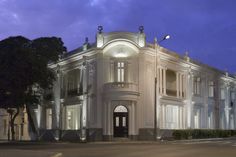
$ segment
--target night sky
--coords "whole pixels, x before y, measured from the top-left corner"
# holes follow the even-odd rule
[[[236,0],[0,0],[0,40],[11,36],[22,35],[28,38],[32,39],[44,36],[57,36],[62,38],[69,51],[79,47],[84,41],[85,37],[88,37],[90,42],[94,42],[98,25],[103,25],[104,32],[115,31],[125,31],[138,32],[138,27],[143,24],[148,42],[153,42],[155,35],[160,40],[166,34],[171,34],[171,39],[162,42],[161,45],[180,54],[184,54],[188,50],[190,57],[202,62],[218,68],[222,70],[227,70],[232,73],[236,73]]]

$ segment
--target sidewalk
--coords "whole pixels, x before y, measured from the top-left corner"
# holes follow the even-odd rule
[[[82,144],[124,144],[122,143],[131,144],[157,144],[169,142],[189,142],[206,141],[211,141],[236,140],[236,137],[230,137],[226,138],[212,138],[200,139],[196,139],[178,140],[166,140],[148,141],[140,141],[124,140],[118,141],[120,140],[112,141],[96,141],[81,143],[83,142],[75,142],[59,141],[55,142],[39,141],[14,141],[0,140],[0,145],[4,144],[9,145],[16,145],[20,144],[25,145],[38,145],[55,144],[69,144],[73,143]]]

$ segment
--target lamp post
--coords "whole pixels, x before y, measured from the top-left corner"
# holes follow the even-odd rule
[[[160,137],[157,137],[159,133],[156,131],[159,131],[160,127],[159,129],[159,124],[157,128],[157,89],[158,91],[157,86],[157,75],[158,71],[156,70],[158,70],[157,65],[157,56],[158,44],[165,40],[166,40],[170,39],[170,35],[166,35],[159,41],[158,42],[156,37],[154,40],[154,44],[155,54],[155,75],[154,86],[155,84],[154,93],[154,140],[156,140]]]

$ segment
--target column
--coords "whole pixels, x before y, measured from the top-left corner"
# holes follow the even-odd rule
[[[131,117],[132,115],[131,122],[132,127],[131,134],[132,135],[136,135],[135,130],[135,125],[136,121],[135,116],[135,104],[134,103],[136,102],[132,101],[132,103],[131,112],[132,110],[131,115],[132,113]]]
[[[88,102],[87,87],[88,82],[87,82],[89,77],[88,76],[89,72],[88,74],[88,64],[86,60],[86,57],[83,57],[84,62],[83,60],[82,71],[82,94],[83,92],[82,99],[82,117],[81,122],[82,120],[81,131],[81,140],[84,141],[85,141],[87,137],[86,133],[87,127],[87,106]]]
[[[104,104],[103,108],[104,106],[103,111],[103,115],[102,119],[103,125],[103,135],[107,135],[107,111],[108,103],[106,102],[104,102]]]
[[[163,85],[164,95],[166,95],[166,68],[164,68],[163,71]]]
[[[109,69],[110,75],[110,82],[114,82],[115,81],[114,78],[114,60],[110,60],[110,71]]]
[[[182,94],[183,88],[182,89],[183,85],[183,83],[182,85],[183,81],[182,79],[183,77],[182,78],[183,74],[179,74],[179,80],[180,84],[179,82],[180,89],[179,87],[180,91],[179,90],[180,94],[180,98],[184,97],[183,96]]]
[[[187,123],[187,128],[191,128],[192,126],[191,127],[192,123],[192,76],[193,78],[191,71],[188,75],[187,81],[187,85],[188,89],[187,87],[186,97],[186,101],[185,105],[186,107]]]
[[[179,108],[179,124],[178,128],[180,129],[184,128],[182,126],[182,120],[183,122],[182,115],[182,106],[177,107]]]
[[[166,126],[165,125],[166,120],[165,119],[165,113],[166,113],[165,109],[165,105],[163,103],[162,108],[162,127],[164,130]]]
[[[203,104],[204,102],[204,121],[205,119],[204,124],[204,128],[209,128],[208,125],[208,81],[206,76],[203,78],[202,79],[204,82],[203,88],[202,92],[204,101]]]
[[[180,73],[176,72],[176,88],[177,94],[177,98],[179,98],[179,74]]]
[[[107,127],[107,135],[111,135],[114,133],[111,132],[112,126],[112,121],[110,120],[114,120],[113,119],[111,115],[111,102],[109,101],[107,108],[107,125],[106,123]]]
[[[186,74],[183,74],[183,93],[184,95],[182,96],[186,98],[186,89],[187,85],[186,80]]]
[[[55,131],[54,134],[54,138],[57,140],[59,140],[59,136],[60,122],[60,112],[61,108],[59,107],[61,107],[60,102],[60,94],[61,90],[60,85],[61,87],[60,83],[61,78],[59,77],[61,77],[60,73],[60,68],[58,65],[58,69],[55,71],[59,71],[57,74],[56,81],[55,80],[53,88],[54,100],[54,104],[52,106],[52,129],[56,130]]]
[[[130,66],[128,61],[124,62],[124,82],[131,82],[130,78],[129,67],[130,69],[129,65]]]
[[[162,68],[159,69],[160,73],[160,82],[159,80],[160,84],[160,94],[163,94],[162,86],[163,82],[162,77]]]
[[[80,132],[81,136],[80,138],[83,142],[84,141],[86,140],[86,136],[87,122],[87,95],[83,95],[82,98],[81,113],[80,111],[81,115],[80,124],[80,128],[81,134]]]
[[[225,111],[226,125],[225,125],[227,130],[228,128],[229,130],[229,120],[230,112],[229,114],[230,108],[229,109],[230,99],[230,95],[229,86],[228,83],[226,89],[225,104]]]

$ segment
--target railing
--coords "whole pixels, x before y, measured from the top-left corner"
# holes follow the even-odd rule
[[[76,89],[71,89],[67,91],[67,95],[70,96],[77,96],[82,95],[82,91],[79,91],[82,89],[78,88],[74,88]]]
[[[113,82],[111,83],[106,83],[104,86],[104,90],[105,92],[114,91],[129,91],[138,92],[138,88],[137,84],[124,82]]]
[[[177,91],[172,89],[166,89],[166,93],[168,96],[172,96],[176,97],[177,95]]]

